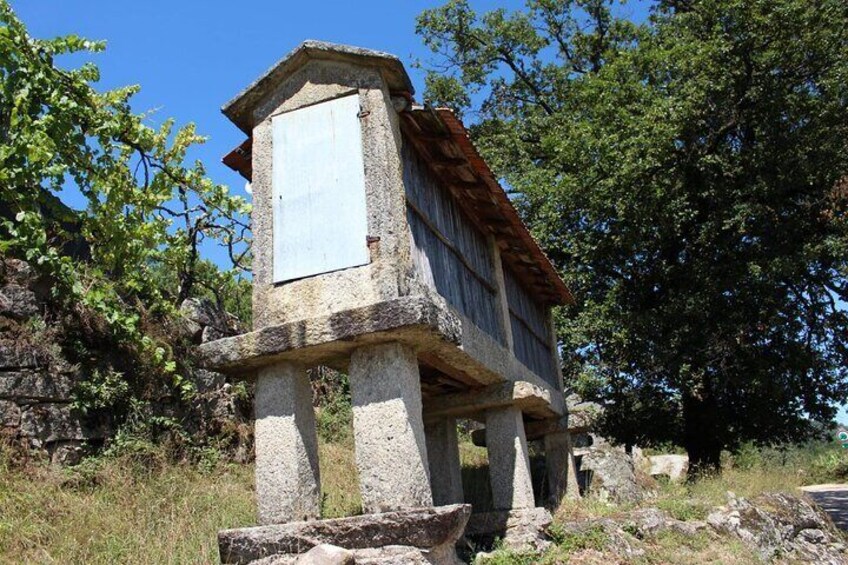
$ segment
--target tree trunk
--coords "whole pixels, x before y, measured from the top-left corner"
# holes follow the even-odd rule
[[[715,400],[711,395],[700,394],[697,396],[686,394],[683,401],[684,433],[684,445],[689,457],[689,471],[688,475],[691,480],[697,480],[700,476],[720,473],[720,460],[722,445],[722,429]]]

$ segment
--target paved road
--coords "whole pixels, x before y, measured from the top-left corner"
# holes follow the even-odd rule
[[[829,514],[836,525],[843,530],[848,531],[848,484],[825,484],[803,487],[802,490],[806,493],[820,506]]]

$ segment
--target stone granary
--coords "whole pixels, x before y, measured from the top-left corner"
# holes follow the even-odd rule
[[[307,368],[322,364],[346,372],[350,378],[356,458],[364,512],[379,513],[463,503],[456,418],[474,418],[487,426],[493,507],[506,512],[532,511],[537,505],[531,481],[525,425],[544,430],[549,491],[555,498],[565,494],[570,456],[560,367],[550,308],[572,301],[569,291],[519,218],[508,197],[470,141],[462,122],[450,111],[415,105],[411,82],[401,62],[390,54],[307,40],[225,106],[222,110],[249,138],[223,160],[251,182],[253,197],[253,332],[204,344],[200,351],[208,367],[256,380],[256,485],[259,522],[264,525],[319,519],[321,498],[316,433]]]

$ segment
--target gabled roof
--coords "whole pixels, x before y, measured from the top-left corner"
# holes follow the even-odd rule
[[[273,90],[282,78],[293,73],[310,60],[331,60],[378,67],[382,72],[390,90],[414,92],[411,81],[401,61],[395,56],[384,52],[345,45],[313,40],[307,40],[286,55],[240,93],[222,107],[222,112],[246,134],[251,135],[254,124],[252,114],[253,110],[260,101]]]

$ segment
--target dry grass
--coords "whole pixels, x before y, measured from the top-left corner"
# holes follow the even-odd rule
[[[761,560],[739,540],[728,538],[717,540],[712,536],[706,533],[689,536],[673,532],[663,532],[645,544],[645,555],[636,559],[634,563],[640,565],[664,565],[668,564],[683,565],[699,565],[704,564],[727,565],[760,564]]]
[[[0,450],[0,563],[217,563],[216,531],[225,528],[255,525],[253,466],[220,464],[205,471],[193,466],[169,464],[153,450],[140,457],[117,457],[71,472],[34,464],[22,470],[4,464],[4,454]],[[727,490],[748,497],[767,491],[796,492],[797,487],[810,481],[802,465],[757,465],[747,468],[728,468],[721,477],[705,479],[694,484],[658,484],[655,494],[641,505],[659,507],[680,520],[702,519],[713,506],[724,504]],[[644,541],[645,555],[633,562],[640,564],[756,563],[755,557],[737,541],[700,535],[687,537],[669,533]],[[327,518],[361,513],[352,441],[347,435],[339,442],[319,441],[323,494],[322,513]],[[542,563],[607,564],[621,561],[604,547],[601,538],[589,536],[585,539],[570,539],[544,555],[502,553],[494,563]],[[460,448],[466,497],[478,501],[490,500],[487,451],[463,441]],[[612,516],[634,509],[636,505],[613,505],[588,496],[580,501],[565,500],[556,513],[557,522]]]
[[[322,496],[322,517],[331,518],[356,515],[361,514],[362,510],[359,490],[358,475],[356,471],[352,441],[341,443],[335,443],[319,442],[319,463],[321,476]]]
[[[201,564],[219,562],[215,535],[222,529],[256,524],[253,465],[220,464],[205,472],[194,466],[167,463],[164,458],[148,453],[144,458],[118,457],[70,471],[34,464],[22,469],[4,465],[4,454],[0,451],[0,563],[72,563],[99,564],[126,563]],[[360,513],[361,509],[352,445],[321,442],[319,447],[323,490],[322,512],[326,518]]]
[[[23,470],[0,469],[0,563],[217,563],[216,531],[220,529],[254,523],[255,516],[251,469],[243,466],[225,466],[206,474],[190,467],[165,465],[145,473],[137,464],[118,458],[105,464],[90,477],[82,477],[47,467],[36,467]]]

